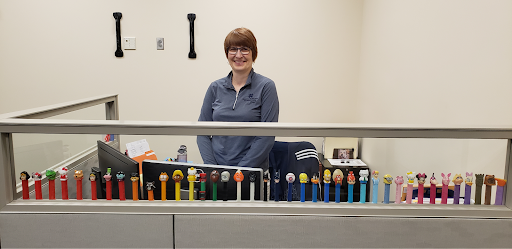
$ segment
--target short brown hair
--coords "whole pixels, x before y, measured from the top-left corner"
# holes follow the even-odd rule
[[[257,57],[258,52],[257,47],[257,43],[256,39],[254,35],[249,29],[245,28],[237,28],[233,30],[226,36],[224,43],[224,46],[226,57],[228,57],[228,49],[232,46],[243,46],[248,47],[251,49],[252,53],[252,60],[255,61]]]

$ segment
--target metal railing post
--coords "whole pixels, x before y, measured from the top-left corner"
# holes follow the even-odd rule
[[[0,209],[4,207],[14,199],[16,190],[15,185],[15,180],[14,159],[12,137],[12,133],[0,133]]]

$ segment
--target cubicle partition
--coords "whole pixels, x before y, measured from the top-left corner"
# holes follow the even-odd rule
[[[117,95],[109,95],[47,108],[0,116],[0,235],[2,247],[162,247],[172,248],[297,247],[329,248],[352,247],[408,248],[421,247],[509,247],[512,243],[512,191],[504,191],[504,205],[416,205],[341,203],[218,201],[178,201],[60,200],[22,200],[20,191],[17,186],[13,153],[13,134],[110,134],[133,135],[199,135],[319,137],[400,138],[494,139],[505,139],[507,143],[506,163],[503,168],[506,180],[512,179],[511,151],[512,127],[433,127],[390,125],[331,124],[248,123],[204,122],[118,121]],[[106,104],[107,120],[61,120],[43,119],[56,114],[75,110],[95,104]],[[77,164],[94,154],[94,149],[67,161],[69,165]]]

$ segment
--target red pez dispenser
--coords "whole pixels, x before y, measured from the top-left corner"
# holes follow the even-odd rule
[[[23,198],[24,200],[29,199],[30,199],[29,194],[28,180],[30,177],[30,175],[25,171],[24,171],[20,173],[20,179],[22,182],[22,190]]]

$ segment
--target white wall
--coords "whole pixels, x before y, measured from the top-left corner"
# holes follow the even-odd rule
[[[475,0],[421,1],[392,0],[388,1],[364,0],[361,48],[360,78],[358,85],[357,123],[384,123],[432,125],[512,125],[512,114],[506,110],[512,103],[511,92],[512,70],[512,1],[481,1]],[[441,173],[463,174],[467,171],[486,174],[494,174],[503,178],[504,172],[506,141],[502,140],[477,141],[473,140],[417,139],[363,139],[362,158],[374,169],[381,170],[380,174],[405,175],[407,171],[426,172],[428,176],[435,172],[439,181]]]
[[[118,93],[120,97],[120,118],[124,120],[166,120],[193,121],[197,120],[205,92],[211,82],[228,74],[230,70],[223,49],[224,37],[235,27],[248,27],[254,32],[258,40],[259,55],[254,66],[255,71],[275,80],[280,100],[280,122],[350,122],[354,120],[355,110],[347,110],[341,115],[333,115],[329,107],[353,105],[356,99],[363,1],[295,1],[291,0],[281,1],[184,1],[73,1],[55,0],[45,1],[7,0],[0,3],[0,113],[8,112],[109,93]],[[147,140],[160,158],[174,157],[180,144],[188,144],[190,157],[195,163],[201,160],[193,137],[184,138],[152,137]],[[122,37],[136,37],[137,50],[124,50],[124,58],[115,58],[115,22],[112,12],[122,12],[121,29]],[[189,32],[188,13],[195,13],[195,48],[197,59],[188,59],[189,45]],[[156,37],[165,37],[165,51],[156,50]],[[123,144],[139,138],[124,136]],[[317,140],[316,145],[321,149],[321,141]]]

